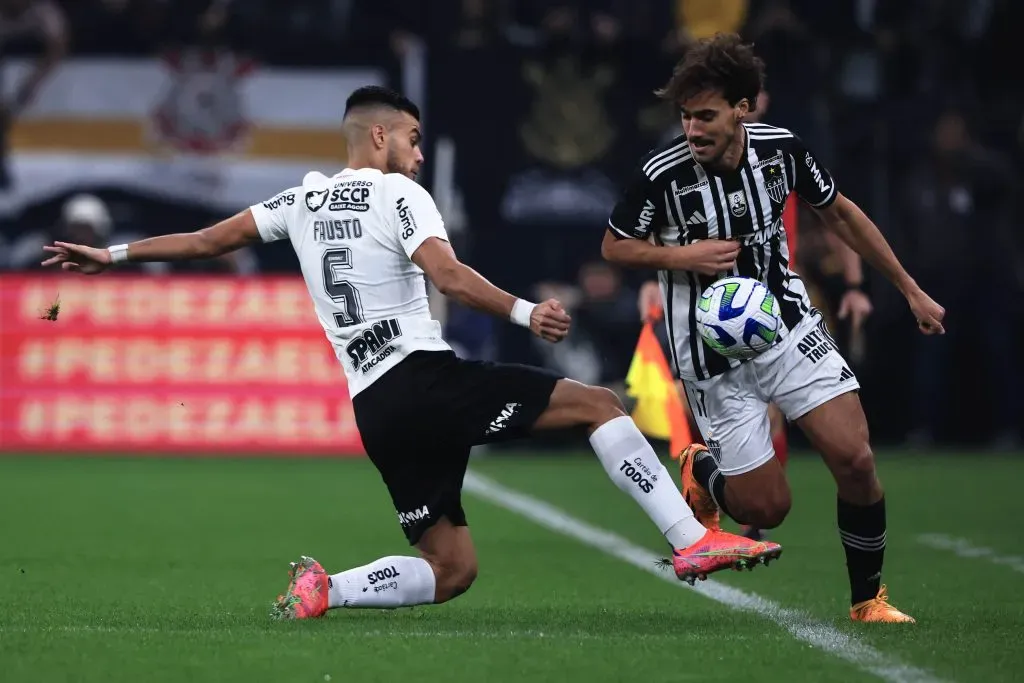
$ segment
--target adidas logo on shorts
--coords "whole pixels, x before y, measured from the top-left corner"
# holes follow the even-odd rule
[[[847,367],[843,365],[838,381],[841,383],[851,379],[855,376],[854,375],[851,370]]]

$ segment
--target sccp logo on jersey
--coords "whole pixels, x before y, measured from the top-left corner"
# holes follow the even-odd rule
[[[369,210],[368,200],[371,192],[371,188],[361,183],[357,186],[346,184],[336,186],[331,190],[329,210],[334,211],[350,211],[365,212]]]

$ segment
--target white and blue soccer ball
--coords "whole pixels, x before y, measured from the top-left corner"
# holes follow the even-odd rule
[[[750,359],[770,348],[777,340],[782,327],[781,312],[777,299],[765,285],[754,279],[742,277],[727,277],[718,280],[706,288],[698,301],[696,315],[698,332],[707,344],[720,355],[735,359]]]

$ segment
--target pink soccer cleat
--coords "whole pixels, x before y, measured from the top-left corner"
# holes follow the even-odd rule
[[[705,580],[709,574],[729,568],[739,570],[752,569],[759,563],[766,565],[781,555],[782,547],[777,543],[752,540],[717,529],[709,529],[700,540],[687,548],[674,550],[672,561],[673,569],[679,579],[693,586],[696,579]]]
[[[272,608],[270,617],[280,620],[303,619],[322,617],[328,609],[328,577],[321,564],[311,557],[302,556],[298,562],[291,563],[289,572],[290,582],[285,594],[278,597]]]

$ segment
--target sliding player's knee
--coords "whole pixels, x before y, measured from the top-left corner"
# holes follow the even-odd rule
[[[617,394],[613,391],[604,387],[588,386],[584,398],[588,416],[588,422],[595,427],[614,419],[626,415],[625,409]]]
[[[478,565],[475,557],[453,557],[440,561],[435,560],[431,563],[435,572],[436,587],[435,594],[435,602],[440,603],[450,600],[468,591],[478,575]]]

